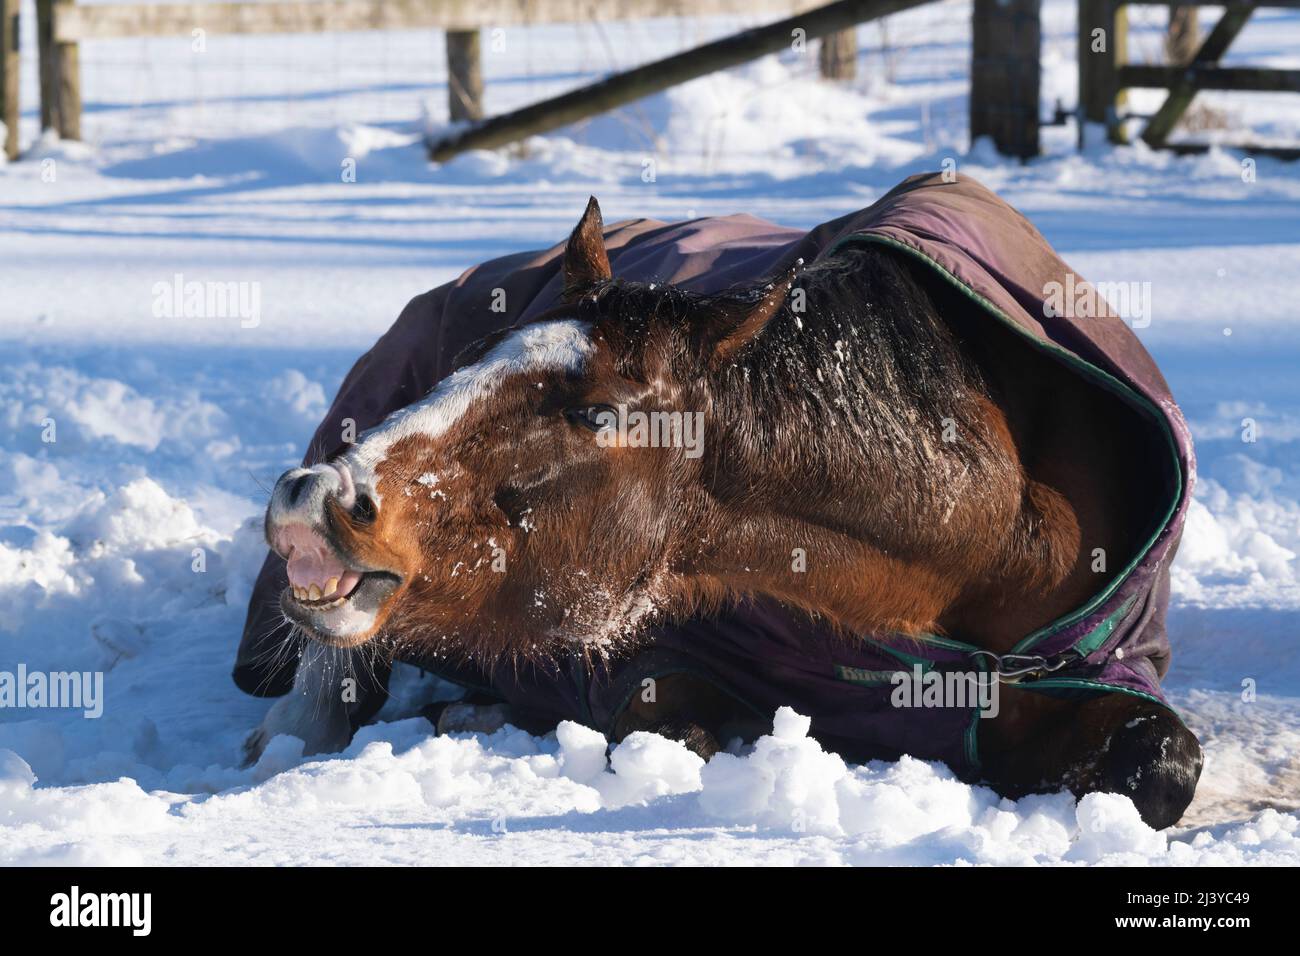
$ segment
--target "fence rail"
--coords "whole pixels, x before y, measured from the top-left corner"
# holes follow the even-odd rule
[[[658,17],[740,16],[796,11],[816,4],[817,0],[594,0],[280,0],[276,2],[69,4],[59,6],[54,27],[55,42],[72,43],[86,40],[191,34],[194,29],[227,34],[299,33],[408,29],[435,29],[459,31],[559,23],[610,21]]]
[[[1199,90],[1266,92],[1300,92],[1300,70],[1289,70],[1266,68],[1203,66],[1199,65],[1169,66],[1126,65],[1119,68],[1119,80],[1123,87],[1171,89],[1184,82]]]

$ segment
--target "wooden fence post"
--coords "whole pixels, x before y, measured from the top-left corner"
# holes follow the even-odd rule
[[[480,35],[479,30],[455,31],[448,30],[446,34],[446,52],[448,68],[448,83],[449,115],[451,121],[477,121],[483,118],[483,84]]]
[[[1171,65],[1182,65],[1191,61],[1200,45],[1198,8],[1194,6],[1172,6],[1169,10],[1169,20],[1166,41],[1166,58]]]
[[[36,0],[39,91],[40,95],[40,127],[42,131],[57,127],[57,71],[55,63],[55,52],[53,40],[53,0]]]
[[[1079,0],[1077,49],[1079,80],[1079,104],[1082,121],[1106,124],[1112,141],[1125,142],[1119,114],[1127,105],[1127,94],[1118,87],[1117,70],[1127,59],[1127,9],[1115,0]]]
[[[81,140],[81,118],[82,108],[80,82],[79,51],[78,44],[57,42],[53,44],[54,102],[53,118],[60,138],[70,140]],[[54,0],[53,19],[57,20],[59,8],[74,3],[76,0]]]
[[[3,147],[5,156],[12,160],[17,158],[19,153],[19,131],[20,111],[19,88],[20,67],[19,18],[19,0],[0,0],[0,121],[5,125],[6,135]]]
[[[1039,151],[1040,23],[1040,0],[975,0],[972,29],[973,42],[969,120],[971,140],[987,134],[1001,153],[1022,158],[1034,157]]]
[[[858,50],[856,28],[829,34],[820,41],[819,54],[819,63],[820,75],[824,78],[832,80],[849,81],[856,77],[856,63]]]

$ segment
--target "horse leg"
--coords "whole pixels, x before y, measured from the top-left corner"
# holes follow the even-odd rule
[[[1198,739],[1166,708],[1149,700],[1122,693],[1110,693],[1081,702],[1055,699],[1029,691],[1008,688],[1003,691],[1002,712],[980,736],[986,774],[996,790],[1010,796],[1064,786],[1078,796],[1091,792],[1119,793],[1131,798],[1144,822],[1158,830],[1176,823],[1192,800],[1204,761]]]
[[[244,767],[256,763],[272,739],[278,735],[295,736],[304,742],[304,755],[338,752],[348,745],[356,728],[376,713],[386,699],[390,664],[362,659],[363,652],[330,648],[308,641],[303,647],[292,690],[273,704],[260,725],[243,743]]]
[[[681,742],[690,750],[707,761],[722,748],[719,742],[724,730],[738,715],[733,701],[706,681],[687,674],[673,674],[656,679],[654,692],[647,701],[645,694],[636,694],[615,723],[614,737],[617,742],[638,731],[655,733]]]
[[[421,713],[433,726],[438,735],[457,733],[494,733],[508,724],[519,726],[519,719],[514,708],[505,702],[471,692],[460,700],[438,701],[423,708]]]

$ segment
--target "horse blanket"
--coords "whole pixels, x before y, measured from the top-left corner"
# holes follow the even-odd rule
[[[685,672],[706,679],[767,720],[783,704],[811,718],[813,735],[845,755],[911,756],[941,760],[968,776],[979,773],[978,716],[975,706],[903,709],[891,705],[892,675],[902,669],[994,673],[1027,689],[1065,696],[1121,691],[1166,704],[1159,683],[1170,663],[1166,625],[1170,565],[1182,528],[1195,470],[1190,435],[1165,381],[1130,326],[1104,304],[1091,316],[1060,308],[1048,290],[1076,289],[1082,282],[1022,215],[970,177],[923,174],[907,179],[871,206],[805,231],[783,227],[743,214],[670,223],[638,218],[606,227],[606,243],[615,276],[715,292],[780,274],[801,258],[809,263],[849,243],[881,243],[903,252],[964,292],[987,319],[1022,334],[1065,373],[1079,375],[1120,397],[1166,453],[1161,473],[1140,476],[1159,493],[1145,545],[1110,583],[1079,609],[1022,639],[1008,655],[994,656],[947,636],[922,641],[875,633],[847,642],[829,627],[767,600],[750,601],[719,617],[658,627],[641,653],[591,669],[583,662],[496,668],[436,661],[412,662],[533,713],[582,722],[607,732],[645,678]],[[413,298],[396,322],[352,368],[310,444],[306,465],[337,454],[344,418],[355,421],[357,434],[418,399],[449,372],[460,349],[493,331],[529,320],[557,304],[562,287],[562,243],[545,250],[513,254],[475,266],[454,281]],[[276,598],[286,583],[285,562],[271,552],[257,580],[234,672],[236,683],[251,694],[282,695],[292,685],[294,661],[272,670],[269,643],[283,640]]]

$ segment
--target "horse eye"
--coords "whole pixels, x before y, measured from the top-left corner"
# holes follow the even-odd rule
[[[377,513],[373,499],[361,492],[356,498],[352,511],[353,518],[359,523],[368,524],[374,521]]]
[[[617,417],[617,411],[611,406],[600,403],[566,410],[563,415],[571,424],[578,425],[594,432],[598,432],[611,427],[615,424]]]

